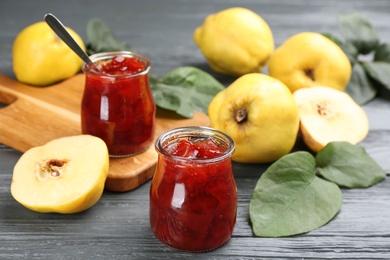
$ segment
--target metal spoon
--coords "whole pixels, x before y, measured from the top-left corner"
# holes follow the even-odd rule
[[[96,64],[91,61],[89,57],[83,50],[69,33],[65,27],[53,14],[49,13],[44,16],[44,18],[46,22],[57,35],[76,53],[87,65],[92,67],[95,71],[100,71],[100,69]]]

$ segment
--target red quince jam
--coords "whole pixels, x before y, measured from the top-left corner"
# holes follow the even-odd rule
[[[177,143],[172,144],[165,149],[172,155],[188,158],[196,158],[201,159],[212,158],[217,156],[224,152],[224,149],[216,144],[212,139],[207,139],[205,140],[200,140],[193,142],[186,140],[182,140]]]
[[[153,141],[154,137],[155,121],[155,105],[149,84],[148,73],[140,73],[147,69],[147,64],[143,61],[135,57],[116,56],[111,59],[97,63],[101,68],[101,72],[86,73],[86,82],[82,102],[81,114],[82,132],[86,134],[90,134],[101,138],[107,145],[110,156],[122,156],[135,154],[146,150]]]
[[[122,56],[115,56],[109,62],[105,62],[101,64],[100,65],[101,71],[103,74],[112,75],[124,75],[135,74],[145,70],[145,66],[144,62],[140,61],[139,59]]]
[[[157,238],[164,243],[174,248],[189,251],[206,251],[214,249],[225,243],[231,236],[235,225],[236,217],[237,193],[236,186],[232,171],[231,158],[211,160],[202,160],[216,158],[225,152],[226,148],[219,145],[210,139],[192,141],[182,140],[168,146],[164,150],[175,157],[159,156],[157,166],[150,190],[150,224]]]

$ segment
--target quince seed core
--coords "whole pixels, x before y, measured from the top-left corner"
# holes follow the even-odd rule
[[[330,103],[325,100],[322,101],[316,104],[317,112],[318,114],[324,118],[329,118],[333,116],[337,110],[332,108],[331,103]]]
[[[69,161],[70,160],[64,159],[47,159],[49,160],[44,160],[37,163],[36,168],[36,173],[38,177],[40,180],[48,178],[53,178],[60,177],[66,165]]]

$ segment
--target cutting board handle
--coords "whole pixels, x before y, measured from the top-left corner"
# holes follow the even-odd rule
[[[15,90],[4,87],[0,85],[0,102],[6,105],[0,109],[0,138],[1,142],[8,146],[23,152],[33,147],[42,145],[53,139],[63,136],[75,135],[80,133],[80,120],[79,115],[32,97],[26,95]]]
[[[16,101],[17,100],[17,96],[10,93],[8,93],[4,91],[0,91],[0,108],[8,105]]]

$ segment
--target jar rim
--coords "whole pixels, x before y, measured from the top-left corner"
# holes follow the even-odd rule
[[[144,65],[144,69],[138,72],[124,75],[123,74],[119,75],[102,74],[95,70],[90,68],[91,67],[86,64],[88,63],[83,62],[82,67],[82,71],[86,74],[90,74],[106,78],[125,78],[134,77],[147,74],[150,71],[151,67],[151,63],[149,59],[145,56],[141,54],[129,51],[112,51],[108,52],[102,52],[93,54],[89,57],[92,62],[94,62],[102,60],[106,60],[114,57],[117,56],[132,57],[137,59],[143,62],[145,66]]]
[[[219,130],[210,127],[200,126],[189,126],[183,127],[174,128],[163,133],[156,139],[155,144],[155,148],[158,153],[168,158],[179,161],[184,161],[189,162],[189,161],[201,163],[212,163],[224,160],[232,155],[235,149],[235,142],[230,136],[223,132]],[[186,137],[195,137],[192,139],[210,137],[226,143],[226,149],[222,153],[216,156],[209,158],[188,158],[171,154],[165,149],[168,144],[164,145],[165,142],[175,143],[173,142],[181,138],[182,139]]]

